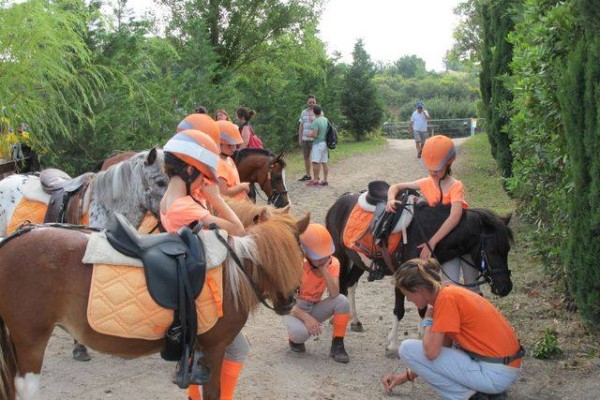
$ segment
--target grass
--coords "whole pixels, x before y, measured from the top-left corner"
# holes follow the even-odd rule
[[[503,189],[502,179],[497,170],[496,163],[492,156],[489,142],[486,134],[479,134],[472,137],[463,144],[460,148],[457,161],[453,169],[457,170],[456,176],[464,183],[466,192],[467,201],[471,207],[481,207],[490,209],[502,215],[509,213],[514,211],[515,207],[514,203]]]
[[[382,137],[376,137],[368,140],[359,142],[351,140],[343,139],[334,150],[330,150],[329,156],[330,156],[329,164],[334,165],[335,163],[351,157],[354,155],[382,150],[386,143],[386,140]],[[296,150],[286,153],[285,159],[287,164],[286,169],[286,173],[294,175],[302,175],[304,172],[304,161],[302,153],[300,149],[296,149]]]

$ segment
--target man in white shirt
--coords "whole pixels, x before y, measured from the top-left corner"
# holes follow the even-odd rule
[[[429,113],[424,109],[424,105],[422,101],[418,101],[416,104],[416,111],[413,112],[410,121],[409,132],[413,133],[414,139],[415,139],[417,152],[418,152],[417,157],[421,158],[422,149],[428,136],[428,129],[427,122],[430,118]]]

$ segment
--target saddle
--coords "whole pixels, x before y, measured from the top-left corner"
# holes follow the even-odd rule
[[[385,266],[392,274],[394,271],[393,260],[398,258],[399,254],[391,255],[388,249],[390,235],[397,231],[403,230],[403,239],[406,240],[405,234],[406,228],[412,219],[412,215],[407,205],[409,202],[409,196],[417,193],[415,191],[405,190],[398,193],[396,198],[403,207],[397,207],[396,212],[389,212],[385,210],[387,202],[387,196],[390,185],[386,182],[382,181],[373,181],[368,184],[368,190],[364,197],[366,203],[374,209],[373,213],[373,217],[365,234],[370,233],[378,250],[372,259],[373,265],[369,273],[369,280],[377,280],[383,278]],[[399,245],[395,253],[401,249]]]
[[[117,213],[106,232],[107,241],[118,251],[125,255],[142,259],[148,290],[153,300],[162,307],[175,310],[174,322],[168,331],[164,349],[160,352],[163,359],[170,361],[179,361],[179,368],[174,381],[181,388],[186,388],[191,384],[203,384],[208,380],[209,374],[208,369],[199,363],[202,353],[193,351],[197,332],[197,319],[195,302],[204,284],[206,271],[205,250],[198,237],[186,226],[175,233],[167,233],[152,235],[140,235],[125,217]]]
[[[41,171],[40,176],[40,181],[44,192],[50,195],[50,200],[48,204],[48,209],[44,218],[44,223],[53,222],[79,224],[81,220],[83,207],[83,198],[87,188],[95,175],[94,173],[88,173],[72,178],[63,171],[52,168]]]

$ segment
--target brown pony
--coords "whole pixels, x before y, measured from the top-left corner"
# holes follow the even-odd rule
[[[101,352],[128,358],[134,358],[159,352],[164,340],[129,339],[99,334],[88,325],[86,313],[93,266],[81,262],[89,237],[85,231],[40,225],[24,227],[0,243],[0,359],[0,399],[31,399],[39,390],[39,379],[45,348],[55,327],[59,325],[81,342]],[[244,237],[230,237],[230,244],[235,254],[242,260],[245,273],[229,258],[224,268],[223,303],[224,316],[207,332],[198,336],[197,345],[205,354],[205,361],[212,371],[210,379],[203,387],[206,400],[218,400],[220,396],[220,371],[225,349],[243,327],[249,314],[261,301],[270,300],[277,314],[284,314],[291,309],[290,299],[301,281],[302,256],[298,243],[298,236],[308,225],[309,215],[298,221],[289,214],[274,217],[263,223],[252,226]]]

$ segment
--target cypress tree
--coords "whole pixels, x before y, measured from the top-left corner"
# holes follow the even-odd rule
[[[574,45],[573,50],[569,56],[566,72],[559,84],[559,98],[561,105],[568,151],[572,166],[573,192],[568,198],[569,225],[567,241],[563,252],[569,286],[584,319],[596,326],[600,326],[600,270],[597,265],[600,254],[600,127],[598,120],[600,109],[600,65],[598,61],[600,54],[600,32],[597,19],[589,18],[589,10],[598,10],[598,1],[580,0],[577,2],[584,33]]]

